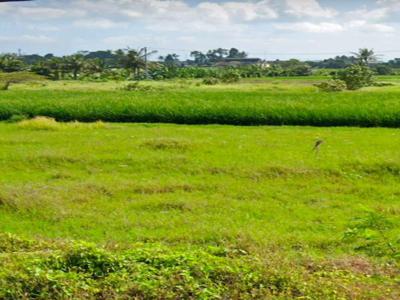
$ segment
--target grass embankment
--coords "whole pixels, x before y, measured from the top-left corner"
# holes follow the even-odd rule
[[[0,258],[0,297],[13,298],[43,295],[49,298],[100,296],[111,297],[135,295],[139,298],[202,298],[213,297],[269,299],[295,298],[328,299],[346,298],[377,299],[399,299],[398,249],[399,225],[400,132],[393,129],[199,126],[99,124],[60,124],[42,119],[14,124],[0,124],[0,155],[0,232],[8,232],[31,239],[37,238],[39,242],[20,242],[14,237],[4,237]],[[105,250],[92,246],[81,249],[80,244],[68,243],[69,239],[91,241],[105,246]],[[325,141],[318,156],[311,151],[317,137]]]
[[[296,79],[289,80],[276,79],[266,80],[248,80],[236,85],[206,86],[197,86],[190,82],[177,82],[143,83],[152,86],[153,90],[127,92],[118,90],[116,84],[108,83],[87,84],[83,83],[52,83],[45,87],[16,87],[10,91],[0,93],[0,120],[6,120],[14,115],[39,116],[48,116],[63,121],[96,121],[100,120],[110,122],[152,122],[190,124],[270,125],[296,125],[327,126],[400,127],[400,91],[398,86],[371,88],[356,92],[326,93],[318,92],[312,85],[317,79]],[[396,83],[393,78],[388,78]]]

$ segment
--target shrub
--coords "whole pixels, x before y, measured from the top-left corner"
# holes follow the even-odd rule
[[[341,80],[328,80],[330,81],[322,82],[314,85],[322,91],[325,92],[338,92],[346,90],[347,87],[345,82]]]
[[[21,114],[15,114],[11,116],[7,121],[7,122],[12,123],[17,123],[28,119],[28,116]]]
[[[395,277],[387,282],[379,275],[374,279],[337,265],[323,264],[308,260],[294,263],[282,257],[271,257],[264,261],[242,250],[219,247],[201,248],[171,248],[158,244],[135,244],[130,249],[115,247],[113,252],[89,243],[68,241],[27,241],[11,235],[0,235],[0,245],[5,245],[0,256],[0,299],[139,299],[297,299],[375,299],[373,292],[379,291],[384,299],[394,286]],[[382,290],[389,291],[382,295]]]
[[[374,68],[375,72],[379,75],[391,75],[393,74],[393,70],[390,66],[382,64],[383,65],[378,65]]]
[[[239,82],[240,78],[241,78],[240,74],[238,70],[232,70],[234,69],[227,71],[222,74],[221,77],[221,81],[224,83],[234,83]]]
[[[213,77],[208,77],[210,78],[206,78],[201,82],[205,85],[215,85],[219,83],[219,80],[218,79]]]
[[[375,82],[374,81],[373,86],[378,87],[382,87],[395,86],[395,84],[388,82]]]
[[[44,117],[39,117],[41,116],[28,120],[23,120],[18,123],[18,125],[20,128],[32,130],[56,130],[60,129],[60,125],[54,118]]]
[[[140,84],[140,82],[136,81],[131,83],[130,83],[121,88],[121,90],[128,91],[150,91],[154,89],[150,86],[145,86]]]
[[[335,78],[341,80],[345,83],[348,90],[356,90],[368,86],[372,85],[374,81],[373,77],[373,73],[371,69],[367,66],[358,64],[355,64],[347,68],[338,72]]]
[[[4,91],[9,89],[9,87],[11,83],[8,81],[6,82],[0,82],[0,90]]]
[[[102,129],[106,127],[104,123],[100,121],[89,123],[81,123],[76,121],[67,123],[58,122],[53,118],[39,116],[32,119],[23,119],[18,123],[18,127],[29,130],[44,130],[53,131],[66,129],[79,128],[98,129]]]

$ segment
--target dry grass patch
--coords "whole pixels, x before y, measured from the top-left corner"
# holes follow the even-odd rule
[[[183,140],[174,139],[168,138],[160,138],[156,139],[152,139],[147,141],[143,143],[143,146],[150,148],[154,150],[186,150],[190,148],[192,146],[190,142]]]
[[[178,202],[160,202],[162,203],[157,203],[145,204],[140,206],[140,209],[145,210],[151,211],[166,212],[171,211],[188,212],[193,210],[193,208],[188,203]]]
[[[185,184],[178,184],[176,185],[166,185],[162,186],[158,185],[152,185],[148,186],[138,187],[134,189],[134,193],[139,194],[146,194],[150,195],[155,194],[163,194],[179,192],[187,192],[189,193],[199,189],[191,185]]]
[[[82,128],[91,129],[102,129],[106,127],[105,123],[100,121],[92,123],[82,123],[77,121],[68,123],[57,122],[54,118],[44,117],[39,116],[32,119],[27,120],[23,120],[18,123],[18,127],[24,129],[31,130],[35,130],[54,131],[66,129]]]

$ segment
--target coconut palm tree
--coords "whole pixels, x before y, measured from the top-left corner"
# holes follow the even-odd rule
[[[362,49],[358,49],[360,50],[356,53],[353,53],[356,57],[360,64],[368,66],[369,64],[377,62],[377,57],[373,49],[363,48]]]
[[[5,54],[0,56],[0,71],[7,72],[14,72],[23,70],[24,66],[24,64],[16,55],[12,54]]]
[[[64,57],[64,65],[65,69],[67,72],[71,72],[74,80],[77,80],[79,74],[86,64],[85,59],[83,54],[75,54],[73,55]]]
[[[147,70],[147,61],[149,56],[157,52],[158,51],[154,51],[148,52],[146,48],[142,48],[138,50],[128,48],[124,50],[121,49],[116,51],[115,53],[118,57],[118,59],[120,66],[128,71],[129,75],[133,75],[138,76],[141,70]]]

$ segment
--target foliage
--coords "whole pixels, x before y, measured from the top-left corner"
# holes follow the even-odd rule
[[[360,64],[355,64],[343,70],[340,70],[334,78],[341,80],[345,82],[348,90],[356,90],[368,86],[372,85],[374,81],[373,76],[373,72],[368,66]]]
[[[333,80],[335,79],[328,81],[315,84],[315,86],[319,88],[321,91],[326,92],[338,92],[346,90],[347,87],[345,82],[341,80]]]
[[[344,56],[336,56],[335,58],[331,58],[316,62],[314,61],[306,62],[310,65],[315,68],[325,69],[343,69],[358,62],[357,58],[354,56],[348,56],[342,55]]]
[[[141,85],[139,81],[135,81],[137,82],[132,82],[122,87],[121,90],[128,91],[150,91],[154,89],[151,86],[147,85],[148,86],[142,85]]]
[[[235,83],[239,82],[241,77],[240,73],[236,70],[232,69],[229,69],[227,70],[221,74],[220,78],[223,83]]]
[[[312,70],[310,66],[306,63],[300,61],[296,59],[291,59],[287,61],[276,61],[272,64],[278,66],[282,69],[281,70],[280,74],[275,75],[277,76],[308,76],[312,74]]]
[[[376,63],[377,61],[377,57],[373,49],[363,48],[361,49],[359,49],[359,51],[355,53],[353,53],[357,59],[359,64],[362,65],[367,66],[371,64],[372,63]]]
[[[0,55],[0,72],[12,72],[23,71],[24,67],[24,63],[23,62],[20,58],[13,54],[2,54],[4,55]]]
[[[364,217],[355,218],[350,226],[345,233],[344,240],[356,244],[356,250],[363,251],[372,256],[388,256],[396,259],[400,261],[400,238],[397,240],[391,240],[389,233],[394,226],[394,224],[388,220],[388,218],[381,214],[372,211],[363,216]]]
[[[4,249],[0,259],[0,299],[14,299],[161,299],[303,299],[343,299],[353,296],[372,300],[377,294],[374,284],[378,281],[381,288],[385,287],[385,291],[380,291],[380,296],[389,295],[391,286],[379,278],[372,280],[366,275],[312,262],[308,263],[309,272],[301,263],[294,269],[290,269],[281,258],[280,262],[267,262],[267,266],[263,267],[260,261],[243,251],[218,247],[183,249],[176,249],[157,244],[135,244],[129,249],[117,249],[111,251],[87,242],[40,242],[32,240],[23,240],[13,235],[3,234],[0,239],[7,243],[21,242],[21,248],[15,247],[15,251]],[[365,289],[353,289],[362,283]]]
[[[215,85],[219,83],[219,79],[214,77],[211,77],[203,79],[202,83],[205,85]]]
[[[0,258],[0,263],[3,267],[0,272],[0,299],[16,299],[22,297],[40,299],[60,299],[71,298],[78,299],[97,298],[118,299],[122,298],[149,299],[215,299],[237,297],[246,297],[250,299],[255,299],[267,294],[270,289],[281,289],[273,279],[263,278],[261,268],[251,259],[237,257],[219,256],[226,251],[213,249],[209,252],[201,250],[173,251],[160,245],[140,245],[123,252],[113,253],[89,243],[78,242],[65,246],[49,245],[43,244],[40,248],[48,250],[35,252],[27,256],[18,255],[10,261]],[[26,247],[17,250],[28,253],[35,249],[35,241],[26,241],[25,244],[32,245],[32,250]],[[19,238],[7,234],[6,239],[15,240]],[[11,257],[12,252],[5,251],[6,258]]]
[[[393,73],[393,71],[391,67],[387,65],[383,64],[379,64],[379,65],[374,66],[374,71],[375,71],[377,75],[392,75]]]
[[[28,119],[27,117],[22,115],[18,116],[19,115],[14,115],[10,118],[9,122],[18,122],[18,127],[22,129],[33,130],[55,131],[58,130],[76,128],[81,128],[100,129],[105,127],[104,123],[100,122],[88,123],[88,124],[76,122],[67,123],[63,123],[57,122],[54,118],[44,117],[39,116],[32,119]]]

